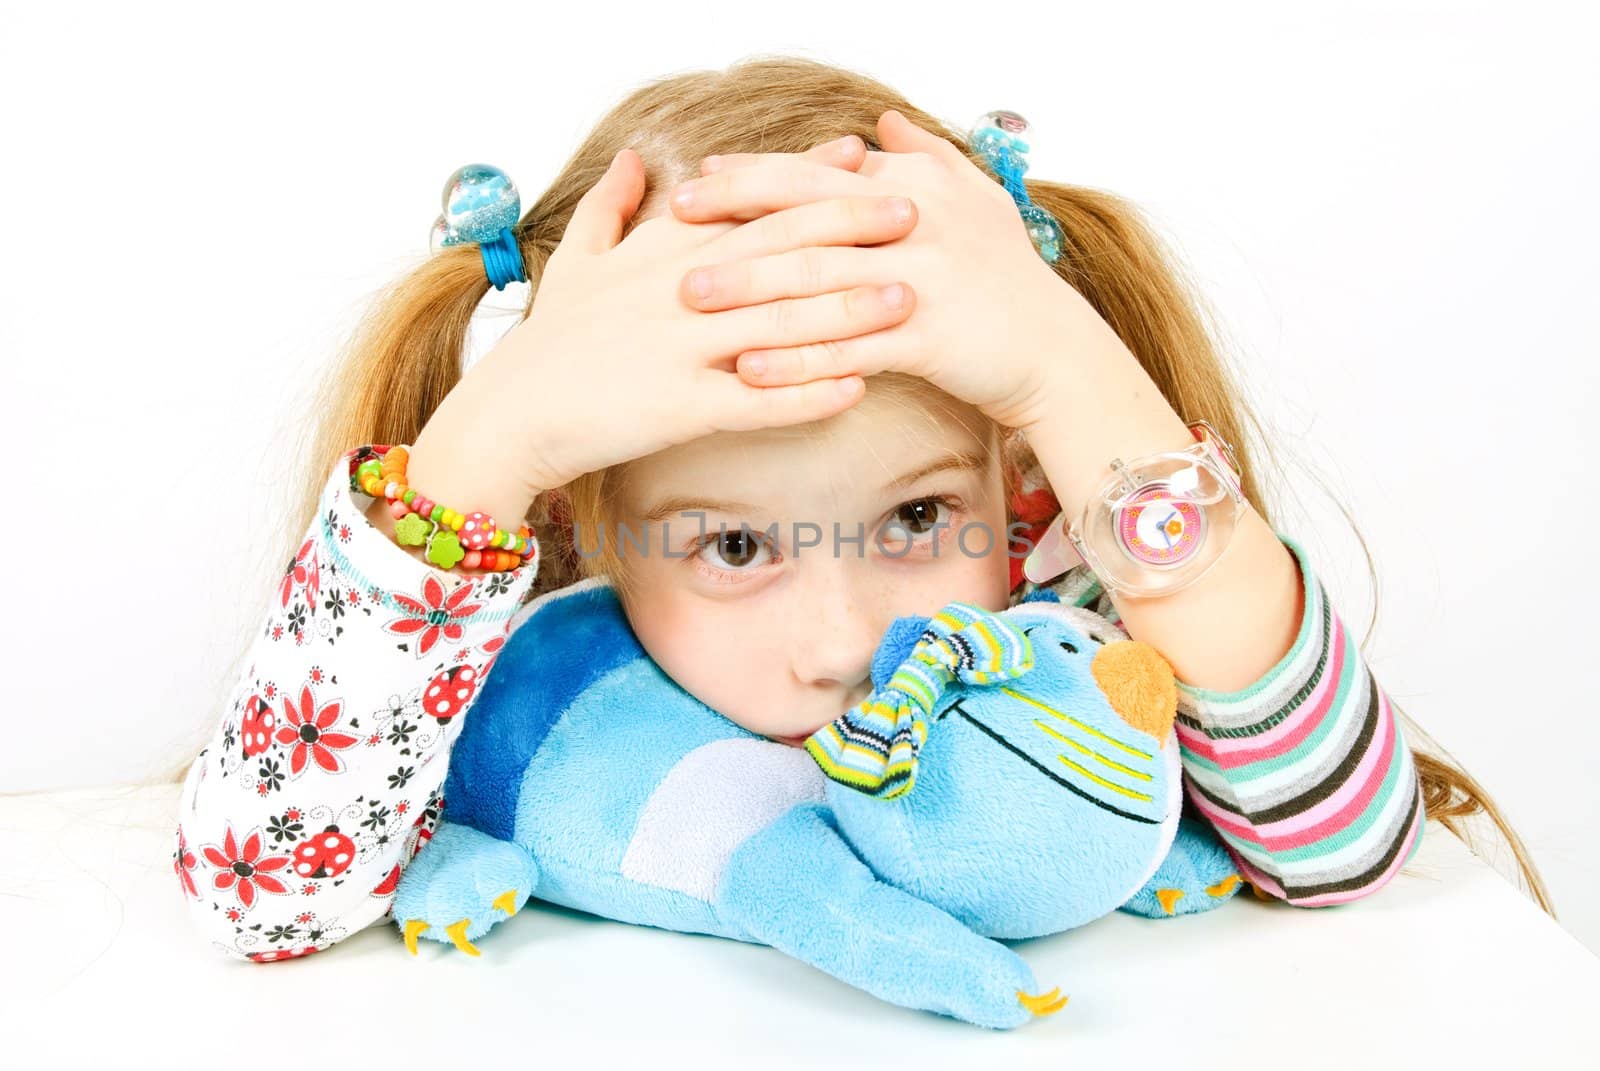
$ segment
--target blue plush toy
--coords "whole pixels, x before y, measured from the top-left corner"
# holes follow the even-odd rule
[[[957,601],[930,618],[902,617],[889,629],[872,662],[873,696],[794,749],[749,732],[704,705],[667,677],[638,644],[610,584],[590,579],[553,592],[523,610],[453,747],[445,788],[445,819],[401,877],[392,914],[413,954],[420,934],[477,954],[472,942],[532,897],[617,920],[769,944],[885,1000],[1003,1029],[1058,1011],[1066,1001],[1057,988],[1042,992],[1025,960],[1000,941],[1058,933],[1119,909],[1155,917],[1205,910],[1232,895],[1240,883],[1233,863],[1208,825],[1183,815],[1172,670],[1149,645],[1102,634],[1105,619],[1042,594],[998,614]]]

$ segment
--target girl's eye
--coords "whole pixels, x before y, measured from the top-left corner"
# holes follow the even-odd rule
[[[920,542],[915,538],[930,533],[937,535],[942,531],[941,524],[946,531],[951,523],[952,503],[945,498],[936,496],[906,502],[897,507],[894,516],[886,523],[885,528],[888,538],[893,539],[896,531],[912,542]]]
[[[729,572],[748,571],[753,564],[764,564],[758,557],[764,553],[770,556],[770,549],[749,529],[722,531],[702,545],[699,556],[714,569]]]

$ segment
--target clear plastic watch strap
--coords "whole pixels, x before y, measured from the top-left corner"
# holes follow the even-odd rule
[[[1234,522],[1244,503],[1242,487],[1230,445],[1204,420],[1188,425],[1198,442],[1182,450],[1142,456],[1125,465],[1113,461],[1114,472],[1099,488],[1076,525],[1070,524],[1064,512],[1055,517],[1023,564],[1023,577],[1036,584],[1044,584],[1080,564],[1087,564],[1104,587],[1134,595],[1166,594],[1194,582],[1212,565],[1231,540]]]

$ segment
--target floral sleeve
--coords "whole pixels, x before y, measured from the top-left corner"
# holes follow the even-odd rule
[[[373,500],[351,485],[355,467],[374,452],[360,446],[341,457],[326,483],[317,515],[272,595],[266,618],[251,646],[247,668],[231,690],[213,736],[188,771],[180,799],[173,869],[195,924],[214,944],[233,957],[265,963],[317,952],[386,916],[403,869],[429,839],[439,816],[449,749],[507,634],[511,619],[532,590],[539,557],[505,573],[442,572],[410,555],[367,521],[363,512]]]

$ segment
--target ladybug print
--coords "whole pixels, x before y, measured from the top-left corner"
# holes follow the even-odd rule
[[[432,679],[424,690],[422,700],[423,711],[441,722],[447,721],[463,711],[471,702],[477,689],[480,675],[477,669],[470,665],[456,665],[445,670]]]
[[[356,847],[352,839],[339,831],[337,825],[330,825],[325,830],[306,839],[294,851],[294,873],[300,878],[336,878],[345,872],[354,860]]]
[[[245,704],[245,712],[240,728],[244,758],[253,758],[268,750],[271,745],[273,732],[277,722],[276,716],[266,701],[256,694],[252,694]]]
[[[304,947],[248,953],[248,958],[261,963],[276,962],[296,958],[300,958],[317,952],[318,948],[314,946],[306,946]]]
[[[378,897],[385,897],[393,895],[397,889],[402,870],[401,865],[396,864],[385,877],[381,883],[372,890],[371,895]]]

